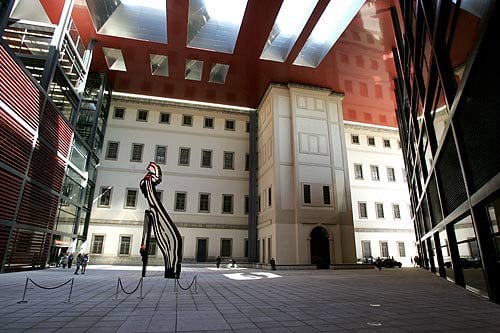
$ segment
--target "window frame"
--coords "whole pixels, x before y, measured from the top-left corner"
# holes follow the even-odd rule
[[[215,118],[213,117],[206,117],[205,115],[203,123],[203,128],[212,129],[216,128],[215,127]],[[207,120],[211,120],[212,122],[211,126],[207,126]]]
[[[187,192],[185,191],[175,191],[174,196],[174,211],[179,212],[186,212],[187,210]],[[184,195],[184,207],[181,209],[177,208],[177,201],[179,193]]]
[[[351,134],[351,144],[360,145],[360,138],[359,134]],[[357,142],[355,141],[357,140]],[[355,139],[356,137],[356,140]]]
[[[122,107],[114,107],[113,112],[113,117],[111,118],[115,119],[124,120],[125,118],[126,108]],[[116,111],[118,110],[122,110],[123,112],[122,117],[117,117],[116,115]]]
[[[248,215],[249,213],[249,195],[244,195],[244,215]]]
[[[311,184],[307,183],[302,183],[302,199],[303,205],[307,205],[308,206],[312,205],[312,201]],[[306,202],[306,193],[305,189],[307,185],[308,189],[309,196],[308,194],[308,196],[309,202]]]
[[[390,254],[389,255],[389,250],[388,241],[384,240],[380,240],[379,242],[380,252],[380,257],[383,258],[389,258]],[[387,256],[384,256],[383,249],[383,244],[387,245],[386,246],[387,252]]]
[[[383,203],[379,202],[376,202],[375,204],[376,218],[379,219],[385,219],[385,216],[384,207]],[[380,204],[380,207],[382,207],[381,213],[382,211],[382,216],[380,216],[378,208]]]
[[[114,160],[114,161],[118,160],[119,155],[120,141],[114,141],[108,140],[107,143],[106,151],[105,155],[105,159],[108,160]],[[116,142],[117,146],[116,151],[116,156],[115,158],[109,157],[108,152],[109,154],[109,148],[111,143],[115,144]]]
[[[102,256],[104,253],[104,247],[106,235],[98,233],[99,234],[92,234],[92,240],[89,253],[93,255],[97,255]],[[101,252],[94,252],[93,249],[94,251],[95,237],[97,236],[102,237]]]
[[[199,192],[198,203],[198,212],[201,213],[210,213],[211,201],[211,193],[203,192]],[[207,206],[208,206],[207,210],[202,210],[201,207],[201,202],[202,195],[207,195],[208,197]]]
[[[222,194],[222,202],[221,213],[224,214],[234,214],[234,195],[232,194]],[[227,212],[224,210],[225,206],[225,199],[226,197],[230,197],[231,199],[231,211],[229,212]]]
[[[269,186],[267,190],[267,207],[270,208],[272,207],[272,186]]]
[[[131,256],[132,249],[133,235],[131,234],[120,234],[119,237],[119,242],[118,251],[118,256],[123,257],[127,256]],[[123,253],[121,253],[122,246],[122,242],[124,237],[128,237],[130,240],[129,244],[128,253],[127,254]]]
[[[393,219],[401,219],[401,209],[399,204],[393,203],[392,204],[392,209],[393,215]],[[396,216],[395,211],[396,213],[395,209],[397,206],[397,211],[399,216]]]
[[[370,146],[375,147],[376,145],[375,137],[373,136],[367,136],[367,145]],[[370,143],[371,140],[373,140],[373,144]]]
[[[207,149],[203,149],[201,150],[201,154],[200,167],[203,168],[213,168],[213,150]],[[210,164],[208,165],[204,165],[204,154],[205,152],[209,152],[210,154]]]
[[[324,206],[332,206],[331,186],[329,185],[322,185],[322,189],[323,203]],[[328,202],[326,202],[326,198],[325,193],[328,193]],[[327,189],[327,192],[325,192],[325,189]]]
[[[377,165],[370,165],[371,180],[374,181],[380,181],[380,173],[379,166]],[[374,171],[376,171],[376,179],[374,176]]]
[[[143,122],[147,122],[149,117],[149,110],[141,109],[137,109],[136,117],[136,121]],[[139,116],[142,112],[145,112],[146,116],[146,119],[140,119]]]
[[[234,170],[235,168],[234,169],[235,156],[235,152],[229,151],[224,151],[223,154],[223,170]],[[227,167],[226,164],[226,154],[231,154],[232,158],[231,159],[231,167]]]
[[[104,208],[110,208],[111,206],[112,195],[113,187],[111,186],[100,186],[98,194],[98,203],[97,207]],[[109,191],[109,201],[108,205],[104,205],[101,203],[102,193],[103,195],[102,189],[110,190]]]
[[[358,215],[359,219],[368,219],[368,218],[367,201],[358,201]],[[364,205],[364,210],[365,216],[362,216],[361,211],[362,213],[361,206]]]
[[[396,182],[395,169],[394,167],[386,167],[387,176],[388,182]],[[390,174],[389,170],[392,170],[392,179],[390,176],[391,172]]]
[[[155,163],[159,164],[166,165],[167,161],[167,151],[168,149],[166,145],[156,145],[155,148],[154,159]],[[162,161],[161,163],[157,158],[158,154],[157,153],[158,148],[161,148],[165,148],[164,159],[163,163]]]
[[[231,238],[221,238],[220,241],[220,249],[219,254],[221,258],[228,258],[232,257],[233,241],[233,239]],[[225,241],[229,241],[229,255],[227,255],[227,256],[222,253],[223,251],[223,242]]]
[[[224,130],[229,131],[236,131],[236,120],[232,119],[225,119],[224,128]],[[228,128],[228,122],[232,122],[233,124],[233,128]]]
[[[383,147],[386,148],[391,148],[391,143],[390,139],[387,139],[383,138]],[[385,144],[388,143],[388,145]]]
[[[179,147],[179,151],[178,166],[190,166],[190,156],[191,148],[189,147]],[[187,162],[186,164],[182,163],[181,164],[182,154],[182,150],[187,150],[188,154],[187,155]]]
[[[169,112],[160,112],[159,117],[159,123],[162,124],[170,124],[171,122],[171,113]],[[162,116],[164,115],[168,115],[168,121],[162,121]]]
[[[130,162],[132,162],[141,163],[143,160],[144,150],[144,146],[146,146],[142,143],[132,143],[131,147]],[[141,153],[140,160],[137,160],[133,159],[134,155],[134,147],[136,146],[141,146]]]
[[[406,254],[406,249],[405,242],[403,241],[397,241],[397,244],[398,254],[400,258],[404,258],[407,257]],[[402,244],[403,254],[402,256],[401,250],[401,246]]]
[[[127,188],[125,189],[124,204],[123,208],[126,209],[137,209],[138,196],[139,192],[138,188]],[[136,192],[134,206],[128,206],[128,197],[129,191],[134,191]]]
[[[355,163],[354,164],[354,173],[355,179],[360,180],[364,180],[363,169],[363,164]],[[360,177],[358,177],[357,168],[357,166],[359,166],[360,172]]]
[[[181,125],[182,126],[189,127],[193,127],[193,115],[191,114],[182,114]],[[190,119],[190,123],[188,124],[186,124],[185,120],[189,118]]]
[[[250,155],[249,153],[245,153],[245,171],[249,171]]]

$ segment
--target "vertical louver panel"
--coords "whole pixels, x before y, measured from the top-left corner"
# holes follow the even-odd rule
[[[13,220],[15,213],[16,208],[19,194],[21,189],[22,179],[15,176],[4,171],[0,169],[0,193],[2,193],[2,197],[0,201],[0,219],[7,220]]]
[[[44,98],[36,86],[14,60],[10,56],[2,46],[0,49],[0,99],[12,108],[24,120],[34,129],[38,127],[40,111]],[[16,87],[16,89],[11,88]]]
[[[446,216],[452,212],[464,202],[467,198],[464,182],[454,141],[451,136],[449,136],[445,141],[444,146],[436,166],[438,172],[437,172],[443,193],[442,197],[443,203],[443,208]]]
[[[12,117],[2,110],[0,108],[0,143],[1,147],[0,152],[0,161],[21,172],[21,173],[25,173],[32,147],[33,136],[15,121]]]
[[[47,259],[50,244],[51,234],[48,234],[34,231],[17,228],[15,228],[13,232],[12,239],[7,250],[7,263],[4,268],[5,272],[45,267],[45,263]]]
[[[51,194],[37,186],[27,182],[25,188],[22,199],[17,223],[21,223],[49,229],[53,229],[58,205],[58,197],[52,194]]]
[[[46,106],[41,123],[40,130],[41,136],[60,152],[63,156],[67,156],[68,154],[73,132],[60,113],[58,112],[53,104],[49,102]]]
[[[432,175],[427,189],[427,196],[429,203],[431,214],[432,221],[432,225],[433,227],[437,225],[442,219],[443,218],[441,210],[440,202],[438,193],[437,188],[436,180],[434,175]]]
[[[51,150],[41,142],[38,141],[33,155],[30,167],[29,174],[30,177],[42,183],[58,192],[61,190],[63,178],[64,178],[65,165],[64,161],[57,157],[55,152]]]

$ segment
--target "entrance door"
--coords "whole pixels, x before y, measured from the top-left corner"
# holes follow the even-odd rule
[[[316,264],[318,269],[329,269],[330,263],[330,256],[328,232],[322,227],[316,227],[311,231],[310,236],[311,264]]]
[[[204,239],[201,238],[197,239],[197,251],[196,256],[197,262],[205,262],[207,258],[207,251],[208,253],[207,246],[207,239]]]

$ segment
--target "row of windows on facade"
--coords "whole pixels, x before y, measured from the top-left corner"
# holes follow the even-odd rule
[[[354,164],[354,173],[355,179],[362,180],[364,179],[363,170],[363,165],[361,164]],[[380,177],[379,166],[374,165],[370,165],[371,177],[372,181],[380,181]],[[388,182],[396,182],[395,169],[392,167],[387,167],[387,178]],[[403,182],[406,182],[406,173],[404,169],[402,169],[402,172]]]
[[[136,115],[136,121],[148,122],[149,114],[149,110],[144,110],[138,109]],[[171,113],[165,112],[160,112],[158,122],[162,124],[171,124]],[[215,129],[215,118],[205,116],[203,122],[203,128],[211,129]],[[193,115],[183,114],[181,124],[182,126],[193,127]],[[225,119],[224,129],[228,131],[236,131],[236,120]],[[125,119],[125,113],[126,109],[118,107],[114,109],[113,119]],[[246,132],[249,132],[249,122],[246,122]]]
[[[105,186],[100,188],[99,201],[99,207],[106,208],[111,208],[112,187]],[[137,208],[137,203],[139,191],[138,189],[126,189],[124,204],[124,208],[131,209]],[[211,205],[211,193],[199,193],[198,206],[198,212],[209,213]],[[175,192],[174,210],[181,212],[186,211],[187,207],[187,192]],[[234,198],[234,194],[222,194],[222,205],[221,212],[225,214],[233,214]],[[248,196],[244,195],[244,209],[246,215],[248,212]],[[158,199],[161,203],[163,195],[163,191],[157,191]]]
[[[131,254],[131,252],[133,237],[128,235],[121,235],[119,238],[118,255],[126,256]],[[104,243],[105,235],[94,234],[92,235],[91,254],[103,255],[104,251]],[[232,256],[233,248],[233,240],[230,238],[220,238],[220,257],[225,257],[227,258]],[[148,253],[151,256],[155,256],[158,254],[157,247],[157,243],[155,238],[151,238]],[[246,258],[248,256],[247,247],[247,240],[245,240],[245,249],[244,253]],[[182,248],[182,252],[184,252],[184,248]]]
[[[358,214],[360,219],[368,219],[367,203],[365,202],[358,202]],[[382,203],[375,203],[375,210],[376,218],[379,219],[385,219],[384,204]],[[392,206],[392,211],[394,220],[395,219],[401,219],[400,205],[398,204],[393,203]]]
[[[130,162],[142,162],[144,149],[144,144],[140,143],[132,143]],[[163,145],[155,145],[154,160],[157,164],[166,164],[167,158],[167,146]],[[108,141],[108,143],[105,158],[109,160],[117,160],[118,158],[120,142]],[[191,148],[185,147],[180,147],[179,150],[178,166],[189,166],[191,157]],[[200,167],[205,168],[212,168],[213,158],[213,150],[205,149],[201,149],[201,160]],[[223,151],[223,169],[234,170],[235,152]],[[245,171],[249,171],[249,154],[245,153]]]
[[[351,134],[351,143],[353,144],[360,145],[360,136],[357,134]],[[367,136],[367,145],[375,147],[376,145],[376,141],[374,136]],[[382,142],[384,148],[391,148],[391,140],[389,139],[384,138],[383,137]],[[401,145],[400,140],[397,140],[398,149],[401,149]]]
[[[372,257],[371,241],[369,240],[362,240],[361,243],[362,253],[363,259],[369,258]],[[388,258],[390,255],[387,241],[381,241],[379,242],[380,250],[380,257],[384,258]],[[406,253],[405,244],[403,241],[397,241],[396,243],[399,257],[407,257]]]

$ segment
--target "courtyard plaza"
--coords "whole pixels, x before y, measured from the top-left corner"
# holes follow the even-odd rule
[[[437,331],[460,332],[500,332],[500,306],[418,268],[349,270],[264,270],[249,268],[220,268],[193,265],[183,268],[179,284],[185,288],[197,277],[196,282],[189,290],[174,287],[175,280],[163,279],[162,267],[150,267],[143,284],[143,298],[139,298],[140,288],[130,296],[119,290],[116,301],[117,281],[121,278],[125,291],[132,291],[140,281],[141,268],[133,266],[103,266],[89,265],[86,275],[73,275],[74,269],[51,268],[45,270],[0,274],[0,332],[173,332],[329,332],[422,332]],[[27,276],[43,287],[52,287],[74,278],[71,302],[67,304],[71,284],[52,290],[40,289],[30,282],[26,291],[26,303],[18,303],[22,298]]]

